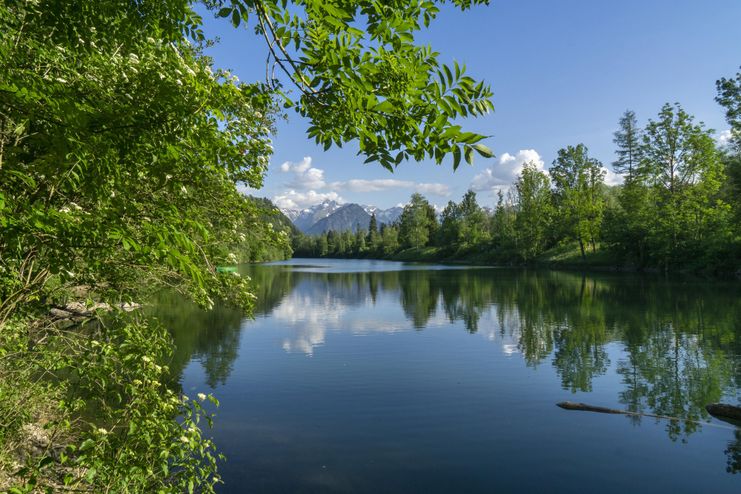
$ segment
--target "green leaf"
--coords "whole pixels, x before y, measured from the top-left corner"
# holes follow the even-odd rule
[[[480,155],[486,158],[490,158],[494,157],[494,154],[492,150],[486,146],[482,144],[478,143],[479,144],[474,144],[473,147]]]
[[[464,154],[465,160],[468,164],[472,164],[473,162],[473,148],[470,146],[465,146],[464,149]]]
[[[373,111],[379,112],[383,112],[388,113],[393,111],[394,107],[392,103],[388,100],[384,100],[373,107]]]
[[[453,80],[453,75],[449,66],[447,65],[443,65],[443,70],[444,70],[447,77],[447,81],[449,86],[453,85],[454,78]]]

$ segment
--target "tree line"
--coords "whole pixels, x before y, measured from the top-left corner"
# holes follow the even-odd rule
[[[640,126],[634,111],[627,111],[620,117],[614,137],[616,159],[612,164],[613,170],[622,176],[623,184],[615,186],[605,184],[605,168],[600,161],[592,157],[584,143],[561,148],[547,173],[532,162],[525,163],[514,184],[507,191],[499,190],[495,209],[486,209],[479,205],[474,191],[469,190],[458,203],[450,201],[439,214],[425,197],[415,192],[397,222],[379,227],[374,216],[367,230],[338,232],[330,231],[314,237],[299,235],[293,238],[296,256],[369,257],[428,260],[437,259],[469,259],[508,263],[531,263],[566,252],[566,258],[640,268],[713,270],[727,272],[741,266],[741,72],[734,77],[717,81],[717,102],[724,107],[731,132],[729,141],[721,146],[715,142],[713,130],[698,122],[677,103],[664,105],[656,116]]]

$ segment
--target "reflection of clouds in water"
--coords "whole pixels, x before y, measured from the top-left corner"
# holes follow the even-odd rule
[[[329,290],[326,285],[320,290],[315,286],[309,285],[288,295],[273,311],[272,316],[288,333],[280,345],[288,353],[302,353],[310,357],[316,348],[325,344],[327,331],[345,331],[357,336],[381,333],[392,333],[414,330],[413,320],[406,314],[398,303],[400,293],[394,290],[379,294],[375,301],[362,290]],[[518,311],[493,304],[481,310],[477,334],[492,342],[496,342],[504,355],[520,354],[521,322]],[[442,307],[442,300],[437,300],[434,311],[424,325],[425,330],[449,327],[458,317],[452,318]]]
[[[301,352],[311,356],[315,347],[323,344],[325,339],[325,331],[328,326],[337,326],[343,314],[347,310],[345,305],[337,302],[327,293],[322,300],[308,295],[304,295],[294,292],[283,301],[273,312],[273,317],[295,332],[295,337],[290,339],[284,339],[282,346],[286,352]]]
[[[282,347],[288,353],[296,352],[312,355],[315,348],[324,344],[327,331],[348,331],[354,335],[366,335],[376,333],[394,333],[411,329],[410,324],[394,300],[393,304],[382,304],[382,309],[369,298],[360,304],[327,293],[320,297],[293,292],[278,305],[271,315],[292,334],[283,340]],[[444,317],[434,317],[427,326],[444,326],[447,322]]]
[[[493,303],[482,315],[478,332],[482,336],[489,341],[494,342],[499,342],[503,354],[510,356],[521,352],[519,345],[522,332],[519,314],[516,310],[508,310]]]
[[[504,343],[502,346],[502,350],[505,355],[512,355],[520,353],[520,351],[518,347],[518,345],[510,343]]]

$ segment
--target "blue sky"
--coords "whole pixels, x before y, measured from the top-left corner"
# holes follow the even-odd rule
[[[286,122],[280,121],[274,141],[275,150],[263,189],[254,194],[272,198],[283,207],[302,207],[330,198],[387,208],[407,201],[413,191],[419,190],[440,207],[450,200],[457,200],[471,187],[477,190],[480,204],[493,205],[495,191],[511,182],[524,161],[537,160],[547,169],[560,147],[583,142],[608,168],[615,155],[611,136],[624,109],[634,109],[641,124],[654,117],[665,102],[677,102],[719,134],[728,128],[721,108],[714,102],[716,78],[735,74],[741,64],[741,0],[492,0],[492,5],[462,12],[446,7],[432,26],[416,38],[435,47],[444,63],[457,60],[466,64],[471,75],[492,84],[495,112],[487,117],[464,122],[467,128],[492,136],[486,143],[497,155],[492,159],[477,158],[473,166],[462,165],[455,173],[449,160],[439,167],[432,162],[403,162],[393,174],[374,164],[364,165],[355,144],[325,151],[306,138],[307,121],[290,112]],[[222,40],[207,52],[219,67],[229,68],[243,81],[259,80],[265,76],[265,46],[251,29],[234,30],[228,22],[204,15],[206,35]],[[608,180],[619,179],[610,174]]]

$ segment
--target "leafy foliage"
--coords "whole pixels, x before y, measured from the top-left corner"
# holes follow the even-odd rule
[[[378,162],[390,171],[404,160],[431,158],[440,164],[446,156],[452,155],[454,169],[464,160],[471,164],[474,152],[486,157],[494,155],[481,141],[487,136],[464,131],[457,123],[458,118],[485,115],[493,109],[490,87],[466,75],[466,67],[456,62],[451,65],[441,64],[433,48],[415,44],[415,33],[436,19],[443,1],[401,1],[389,3],[375,0],[334,1],[316,0],[271,1],[241,0],[212,0],[206,3],[221,17],[229,18],[234,25],[252,25],[270,48],[266,70],[268,83],[283,95],[285,104],[312,121],[308,134],[326,148],[356,140],[367,162]],[[485,0],[456,0],[450,3],[463,10],[489,2]],[[284,79],[299,92],[298,98],[291,101],[280,83]],[[284,75],[283,79],[275,76],[276,69]]]

